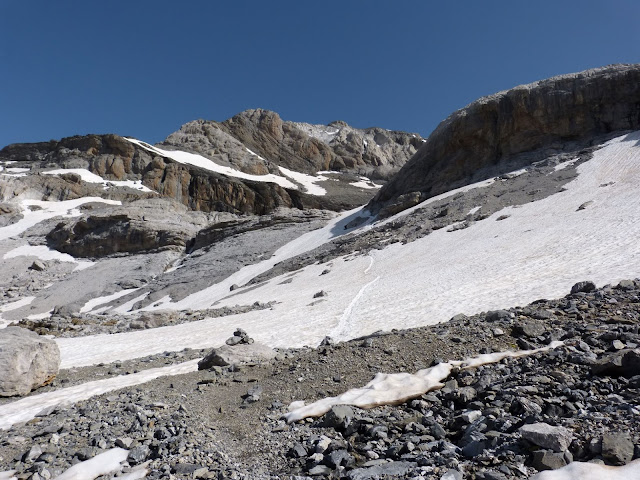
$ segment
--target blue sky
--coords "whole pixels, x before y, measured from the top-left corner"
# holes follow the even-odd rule
[[[634,0],[585,1],[378,1],[374,0],[274,1],[58,1],[0,0],[0,147],[10,143],[40,141],[87,133],[117,133],[156,143],[188,121],[199,118],[221,121],[243,110],[258,107],[277,111],[283,119],[319,123],[343,120],[357,127],[377,126],[428,135],[449,113],[484,95],[554,75],[614,63],[640,63],[640,3]]]

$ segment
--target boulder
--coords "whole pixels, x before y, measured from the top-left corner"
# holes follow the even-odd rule
[[[225,345],[211,350],[198,364],[198,369],[203,370],[208,369],[214,366],[224,366],[244,364],[249,364],[264,363],[268,362],[276,357],[277,352],[264,344],[256,343],[249,344],[245,343],[241,343],[233,346]]]
[[[562,452],[566,450],[571,442],[573,435],[571,431],[566,428],[558,426],[554,426],[544,423],[537,423],[533,424],[525,425],[520,428],[520,432],[523,438],[534,444],[543,448],[552,450],[555,452]]]
[[[8,327],[0,331],[0,396],[26,395],[32,390],[51,382],[57,375],[60,363],[60,353],[57,344],[52,340],[44,338],[33,332],[19,327]]]

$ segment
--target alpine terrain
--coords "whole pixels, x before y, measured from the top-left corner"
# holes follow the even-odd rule
[[[40,143],[7,145],[0,152],[0,479],[274,479],[279,478],[491,480],[526,478],[541,480],[640,479],[640,70],[640,65],[614,65],[544,80],[479,99],[445,119],[429,137],[378,128],[357,129],[339,120],[326,125],[289,122],[270,110],[248,110],[222,122],[198,120],[187,123],[158,144],[111,134],[76,136]]]

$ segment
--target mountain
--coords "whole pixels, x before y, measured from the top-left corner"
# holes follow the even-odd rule
[[[319,126],[284,122],[273,112],[252,109],[224,122],[191,121],[158,145],[114,135],[97,135],[4,147],[0,155],[0,325],[12,325],[1,338],[15,338],[27,328],[60,351],[58,376],[22,399],[0,399],[0,470],[14,470],[22,478],[52,478],[79,461],[77,470],[103,475],[121,471],[130,478],[280,478],[294,475],[327,478],[527,478],[545,469],[535,479],[584,478],[584,473],[634,478],[640,471],[639,387],[640,211],[640,65],[618,65],[545,80],[481,99],[448,117],[428,139],[377,129],[358,130],[341,123]],[[600,469],[587,461],[601,461],[609,467]],[[8,357],[33,351],[25,346]]]

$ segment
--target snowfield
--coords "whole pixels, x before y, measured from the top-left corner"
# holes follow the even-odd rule
[[[64,368],[130,358],[189,347],[202,348],[222,344],[235,327],[242,327],[258,340],[277,347],[316,345],[330,331],[342,341],[382,329],[415,327],[445,321],[459,313],[473,314],[483,311],[528,303],[537,299],[564,296],[576,281],[589,279],[601,285],[639,276],[640,267],[640,198],[636,191],[640,183],[640,133],[636,132],[611,140],[589,160],[578,167],[579,176],[566,186],[566,191],[516,208],[507,208],[465,229],[449,232],[442,229],[406,245],[394,244],[382,250],[372,251],[369,257],[351,254],[322,265],[313,265],[267,282],[257,288],[229,292],[230,284],[240,285],[282,260],[314,248],[344,232],[343,225],[358,212],[347,212],[324,228],[304,235],[278,250],[275,256],[258,264],[247,266],[220,283],[175,302],[166,297],[149,309],[196,309],[277,301],[272,309],[131,333],[59,340]],[[312,296],[322,289],[328,296],[316,299]],[[293,279],[290,284],[280,284],[285,277]],[[500,215],[510,215],[506,220],[496,221]],[[578,207],[592,201],[584,210]]]

